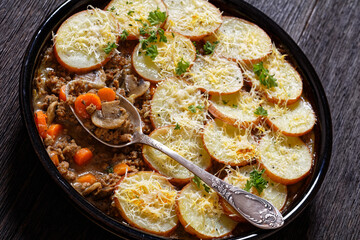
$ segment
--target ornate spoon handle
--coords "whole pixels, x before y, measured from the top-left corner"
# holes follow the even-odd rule
[[[282,214],[269,202],[255,195],[235,187],[232,185],[227,183],[202,169],[159,142],[141,133],[134,133],[134,141],[148,145],[157,149],[166,154],[181,164],[204,181],[208,185],[222,197],[240,214],[249,222],[259,228],[266,229],[273,229],[281,227],[284,223]]]

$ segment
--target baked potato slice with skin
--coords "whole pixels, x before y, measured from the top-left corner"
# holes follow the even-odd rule
[[[236,127],[242,127],[246,128],[254,126],[259,123],[262,118],[254,113],[263,101],[257,96],[255,92],[248,92],[241,90],[235,93],[227,95],[215,96],[211,96],[209,100],[209,111],[214,117],[218,118],[227,123]]]
[[[306,134],[312,130],[314,126],[316,121],[316,117],[310,103],[302,98],[294,104],[285,106],[269,103],[263,105],[267,111],[268,115],[266,119],[266,123],[271,126],[274,131],[279,131],[283,134],[287,136],[298,137]]]
[[[141,49],[141,44],[139,43],[135,48],[132,55],[132,63],[135,70],[141,77],[151,82],[156,83],[164,80],[167,78],[179,76],[175,73],[179,62],[187,62],[191,66],[195,60],[196,56],[196,50],[192,42],[187,38],[177,33],[165,32],[164,34],[167,39],[167,42],[160,42],[158,36],[158,41],[155,43],[149,43],[149,46],[153,45],[157,46],[158,55],[153,59],[149,56],[146,56],[145,51]]]
[[[203,0],[164,0],[168,10],[169,15],[164,28],[170,31],[179,33],[189,38],[193,41],[197,41],[212,33],[219,28],[222,22],[220,10],[213,5],[207,1]]]
[[[191,182],[185,186],[178,195],[176,202],[177,202],[177,211],[178,217],[185,230],[191,234],[193,234],[202,239],[220,238],[230,234],[236,227],[237,223],[224,214],[217,193],[210,189],[208,193],[200,183],[200,189],[192,182]]]
[[[267,187],[263,190],[260,195],[257,190],[253,187],[250,190],[251,193],[257,195],[273,204],[277,209],[281,211],[284,207],[287,199],[287,186],[273,181],[267,176],[266,171],[261,175],[268,183]],[[258,165],[250,165],[236,169],[228,169],[228,173],[224,180],[224,181],[233,185],[241,189],[244,189],[247,182],[250,178],[250,174],[254,169],[258,169]],[[236,221],[243,222],[248,222],[240,215],[224,200],[220,198],[220,201],[223,207],[224,212],[231,218]]]
[[[208,93],[211,95],[222,95],[235,93],[241,89],[243,85],[243,78],[241,70],[237,63],[218,56],[211,54],[213,55],[203,56],[199,55],[195,61],[189,72],[185,73],[186,80],[190,82],[203,91]]]
[[[150,104],[151,108],[150,117],[152,123],[155,128],[173,124],[177,124],[181,127],[186,126],[199,131],[202,129],[207,118],[208,112],[207,114],[208,105],[207,101],[203,94],[195,87],[178,78],[170,78],[158,84]]]
[[[207,170],[211,165],[211,158],[203,146],[201,135],[192,129],[186,129],[186,127],[180,127],[175,125],[171,125],[156,129],[148,136],[162,143],[182,156],[200,167]],[[183,185],[189,181],[194,175],[184,167],[168,156],[151,147],[144,145],[142,151],[144,159],[149,166],[156,171],[170,178],[169,180],[175,184]]]
[[[266,169],[266,174],[274,181],[286,185],[297,183],[309,174],[313,163],[313,158],[308,147],[306,145],[299,137],[288,137],[278,132],[271,132],[264,135],[261,139],[258,146],[258,150],[260,157],[259,162],[262,167]]]
[[[263,60],[263,64],[264,68],[268,70],[270,75],[274,76],[276,80],[277,86],[269,88],[260,84],[260,82],[255,74],[253,70],[253,65],[247,65],[242,64],[241,66],[243,70],[244,77],[248,80],[250,80],[250,84],[256,89],[263,92],[268,101],[279,104],[284,104],[288,105],[293,104],[298,101],[302,94],[303,86],[302,79],[300,75],[292,65],[285,59],[286,55],[282,55],[279,51],[274,45],[272,52],[267,58]]]
[[[54,41],[54,54],[58,62],[69,71],[77,73],[85,73],[103,66],[108,61],[109,61],[118,41],[118,33],[119,31],[118,24],[113,15],[109,12],[98,9],[88,9],[75,14],[62,23],[55,36]],[[112,44],[114,47],[110,47]]]
[[[148,171],[141,171],[133,174],[125,175],[120,181],[116,187],[113,195],[113,199],[116,207],[119,211],[122,217],[131,225],[144,231],[163,236],[167,236],[177,227],[178,221],[175,204],[177,193],[176,189],[169,182],[165,177],[157,173]]]
[[[163,26],[166,22],[163,22],[153,26],[151,26],[148,19],[149,13],[157,10],[161,12],[166,12],[167,8],[162,0],[113,0],[103,9],[113,13],[120,26],[120,30],[119,34],[126,30],[128,34],[127,40],[135,40],[140,38],[140,28],[144,28],[144,24],[147,24],[147,31],[149,32],[157,29]]]
[[[272,45],[270,37],[266,33],[265,31],[253,23],[247,21],[236,17],[222,16],[223,24],[211,35],[204,38],[204,41],[214,42],[219,41],[219,42],[216,46],[214,53],[236,62],[249,63],[255,63],[262,60],[272,52]]]
[[[226,165],[237,166],[243,166],[248,164],[255,158],[257,158],[256,143],[254,139],[251,134],[251,129],[247,129],[237,128],[230,125],[218,119],[216,119],[207,123],[204,129],[203,134],[203,140],[204,146],[212,158],[213,158],[217,161]]]

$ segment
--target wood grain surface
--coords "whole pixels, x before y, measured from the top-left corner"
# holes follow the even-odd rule
[[[305,53],[317,71],[327,95],[331,110],[334,134],[332,159],[326,178],[314,200],[297,219],[269,239],[360,239],[360,140],[360,118],[359,114],[360,96],[359,52],[360,48],[360,0],[247,0],[274,20],[291,35]],[[52,180],[42,166],[33,149],[20,115],[18,96],[18,87],[21,64],[27,46],[35,31],[51,12],[63,2],[63,0],[1,0],[0,5],[0,90],[1,111],[0,118],[0,239],[117,239],[116,237],[97,226],[81,214],[70,202],[62,191]]]

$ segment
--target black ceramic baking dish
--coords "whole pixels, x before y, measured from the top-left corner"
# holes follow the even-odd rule
[[[317,115],[317,123],[315,127],[316,138],[314,166],[312,171],[305,181],[304,187],[301,191],[300,196],[294,200],[283,214],[285,221],[285,226],[297,217],[305,208],[314,197],[320,186],[325,176],[330,160],[332,144],[332,132],[331,117],[325,93],[318,77],[310,62],[301,50],[285,31],[281,29],[278,25],[259,10],[240,0],[213,0],[212,3],[223,11],[228,15],[236,16],[253,22],[266,31],[275,43],[283,48],[288,52],[293,63],[297,68],[303,78],[304,86],[304,94],[310,101]],[[45,46],[51,42],[52,31],[56,32],[56,30],[65,19],[77,12],[86,9],[88,5],[99,7],[104,7],[104,1],[88,0],[68,0],[54,11],[39,28],[35,33],[28,47],[23,63],[20,81],[20,100],[22,116],[33,146],[39,158],[46,170],[60,187],[64,190],[73,203],[79,208],[80,212],[84,214],[100,226],[124,239],[164,239],[157,236],[152,235],[119,222],[108,216],[92,205],[75,190],[60,174],[50,159],[40,138],[33,119],[32,100],[32,82],[37,64]],[[235,233],[235,235],[226,239],[259,239],[271,235],[277,231],[255,229],[245,233]]]

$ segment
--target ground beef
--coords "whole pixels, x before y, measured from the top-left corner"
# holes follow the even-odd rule
[[[67,125],[77,125],[78,123],[69,106],[66,102],[60,101],[62,102],[59,102],[55,112],[56,116],[56,120],[60,123]]]
[[[90,115],[91,115],[96,111],[97,107],[93,104],[91,103],[90,105],[86,107],[86,112]]]
[[[65,161],[63,161],[59,164],[58,169],[59,173],[66,179],[71,182],[75,180],[76,176],[76,174],[72,171],[69,170],[69,163]]]

